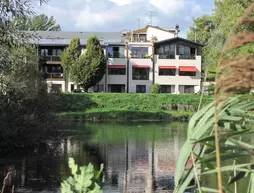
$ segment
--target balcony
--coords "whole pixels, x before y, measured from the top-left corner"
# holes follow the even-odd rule
[[[47,78],[52,79],[63,79],[63,73],[45,73],[47,74]]]
[[[175,59],[175,54],[159,54],[159,59]]]
[[[61,60],[60,57],[61,56],[53,56],[47,55],[49,56],[41,56],[40,59],[42,61],[46,61],[47,64],[59,64]]]
[[[179,59],[191,60],[195,60],[196,58],[195,54],[185,54],[183,55],[179,55]]]
[[[108,52],[108,58],[125,58],[126,57],[124,53],[118,51],[114,51],[112,52]]]
[[[132,53],[131,52],[130,57],[136,59],[134,58],[139,59],[147,59],[151,58],[151,55],[147,54],[136,54]]]

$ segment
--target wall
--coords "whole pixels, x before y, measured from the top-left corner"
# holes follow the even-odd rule
[[[149,40],[154,36],[158,37],[157,38],[157,41],[159,41],[172,38],[174,37],[174,34],[169,32],[163,31],[165,30],[161,30],[151,27],[149,27],[147,31],[147,39]]]
[[[107,79],[106,83],[107,85],[105,85],[106,87],[106,91],[108,91],[108,85],[109,84],[124,84],[126,89],[127,87],[126,88],[127,82],[127,68],[126,69],[126,75],[108,75],[108,70],[107,68],[106,75]],[[108,61],[108,65],[125,65],[127,67],[127,62],[127,58],[109,58]]]
[[[153,75],[152,70],[153,64],[151,59],[130,59],[129,66],[129,93],[136,93],[136,85],[146,85],[146,92],[149,94],[152,86],[152,79]],[[135,65],[149,65],[150,67],[149,76],[149,80],[132,80],[132,66]]]
[[[193,85],[195,86],[195,90],[197,93],[200,89],[201,77],[201,56],[196,56],[196,60],[187,60],[179,59],[179,56],[176,56],[176,59],[159,59],[158,56],[155,56],[155,83],[162,85],[175,85],[175,94],[183,93],[179,91],[179,85]],[[197,69],[196,75],[195,77],[185,76],[179,76],[179,66],[195,66]],[[158,67],[160,66],[176,66],[176,76],[159,76],[159,71]]]

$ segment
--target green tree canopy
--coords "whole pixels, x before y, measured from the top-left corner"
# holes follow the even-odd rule
[[[53,16],[49,17],[48,16],[44,14],[40,14],[32,17],[29,16],[21,18],[15,18],[13,21],[17,26],[20,30],[29,31],[61,31],[61,29],[60,25],[56,24],[56,21]]]
[[[217,68],[220,56],[223,52],[224,45],[226,41],[228,35],[236,32],[236,30],[240,31],[243,29],[237,29],[236,25],[236,21],[251,4],[254,0],[224,0],[222,1],[218,0],[214,0],[215,6],[214,12],[210,15],[204,15],[198,18],[194,19],[194,23],[196,27],[196,40],[206,45],[203,50],[203,64],[207,73],[208,71],[207,78],[210,79],[215,79],[215,72]],[[243,47],[236,51],[241,53],[248,54],[252,52],[252,54],[254,49],[252,45],[247,45]],[[195,35],[193,26],[191,26],[188,34],[187,35],[188,39],[194,40]],[[251,28],[251,26],[248,27]]]
[[[106,65],[106,59],[104,55],[103,49],[101,47],[100,42],[96,36],[90,36],[87,42],[86,51],[84,54],[81,54],[81,49],[80,42],[79,38],[72,39],[71,43],[67,49],[62,53],[61,57],[62,65],[64,69],[69,76],[71,80],[79,84],[86,90],[87,90],[92,86],[96,85],[103,77],[105,73]]]

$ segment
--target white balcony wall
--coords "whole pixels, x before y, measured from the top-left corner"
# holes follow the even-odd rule
[[[147,40],[151,40],[152,37],[155,36],[157,37],[157,41],[160,41],[172,38],[174,37],[174,34],[173,33],[162,30],[157,29],[152,27],[149,27],[147,31]]]
[[[175,94],[183,93],[183,91],[179,89],[179,85],[194,85],[195,87],[195,92],[197,92],[200,90],[201,78],[201,56],[196,56],[196,60],[179,59],[178,55],[177,57],[176,55],[176,59],[159,59],[158,56],[155,56],[155,83],[162,85],[175,85]],[[195,66],[197,69],[196,76],[179,76],[179,66]],[[159,66],[176,66],[176,75],[174,76],[159,76]]]
[[[151,88],[152,86],[153,68],[153,64],[151,59],[130,59],[129,64],[129,93],[136,93],[136,85],[146,85],[146,93],[150,93]],[[149,75],[149,80],[133,80],[132,78],[132,74],[133,66],[136,65],[148,65],[150,66]]]
[[[50,84],[60,84],[61,86],[62,93],[63,92],[68,92],[66,91],[65,90],[65,81],[63,80],[59,81],[53,80],[48,80],[46,81],[47,83],[47,88],[49,93],[50,89]]]
[[[127,58],[109,58],[107,63],[109,64],[107,65],[127,65]]]
[[[109,58],[108,61],[108,66],[110,65],[114,66],[112,65],[125,65],[126,67],[126,75],[108,75],[108,69],[106,73],[107,80],[106,83],[107,85],[105,85],[106,87],[106,91],[108,91],[108,83],[109,84],[124,84],[126,89],[127,87],[127,58]]]

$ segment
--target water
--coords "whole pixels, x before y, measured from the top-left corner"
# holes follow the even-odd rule
[[[73,157],[78,164],[83,165],[91,162],[97,167],[104,162],[105,174],[104,192],[109,193],[118,193],[126,192],[130,193],[153,192],[172,192],[174,184],[174,174],[179,152],[186,138],[187,124],[182,122],[160,123],[137,123],[129,124],[107,123],[96,123],[88,124],[71,122],[63,136],[56,140],[47,142],[47,144],[42,144],[39,149],[23,152],[13,152],[0,159],[0,180],[4,178],[5,172],[8,167],[14,168],[16,172],[16,187],[15,192],[24,192],[43,193],[60,192],[60,182],[65,179],[70,175],[70,171],[68,167],[68,157]]]

